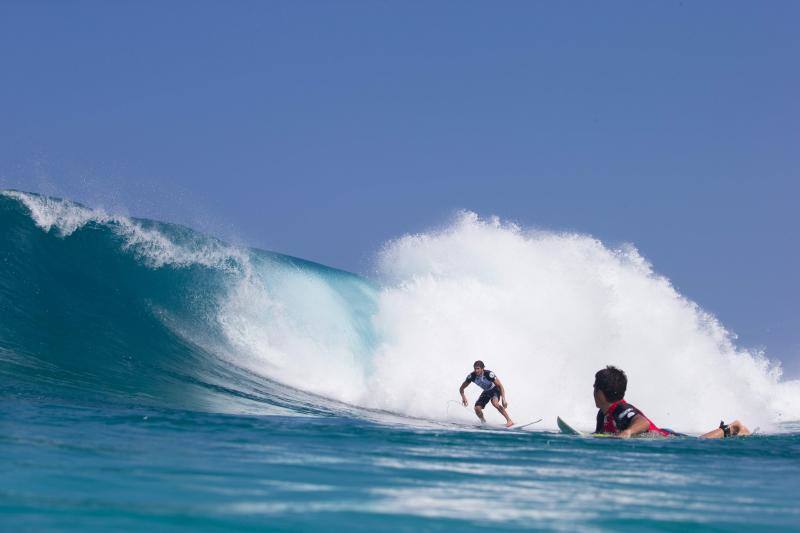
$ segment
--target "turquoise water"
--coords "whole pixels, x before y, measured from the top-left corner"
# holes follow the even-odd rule
[[[52,400],[5,393],[0,446],[7,465],[1,484],[3,521],[8,528],[104,529],[182,526],[193,529],[348,529],[369,530],[380,527],[427,530],[505,528],[620,529],[711,529],[752,530],[759,527],[797,528],[800,521],[797,491],[800,472],[800,435],[765,436],[722,442],[676,439],[669,441],[620,441],[574,438],[546,432],[504,434],[383,425],[347,417],[238,416],[136,407],[110,407],[102,404],[70,405]]]
[[[236,249],[180,226],[116,217],[39,196],[0,194],[0,453],[6,462],[0,482],[0,519],[4,530],[43,529],[329,530],[333,529],[460,530],[537,528],[575,530],[739,530],[800,528],[800,433],[796,423],[783,421],[754,438],[707,441],[691,438],[622,441],[558,435],[550,417],[526,431],[472,428],[468,414],[454,419],[448,404],[433,405],[427,418],[389,408],[386,398],[368,405],[349,389],[379,371],[384,330],[376,325],[383,304],[377,285],[353,275],[278,254]],[[411,381],[396,402],[414,404],[420,400]],[[589,394],[578,408],[594,415]],[[561,400],[540,410],[570,408]]]

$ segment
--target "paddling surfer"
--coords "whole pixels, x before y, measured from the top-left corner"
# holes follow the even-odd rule
[[[594,385],[594,396],[596,407],[598,407],[597,422],[595,433],[613,434],[621,438],[627,438],[645,433],[654,436],[662,436],[679,435],[672,431],[658,427],[638,409],[624,400],[624,396],[627,386],[627,377],[623,371],[613,366],[608,366],[596,373]],[[752,434],[739,420],[727,425],[721,422],[719,427],[700,436],[702,438],[725,438],[735,436],[744,436]]]
[[[511,419],[506,409],[508,405],[504,387],[499,378],[491,371],[487,369],[482,361],[479,360],[474,363],[473,367],[474,371],[468,375],[460,387],[459,392],[464,406],[468,406],[468,400],[463,392],[470,383],[474,383],[480,387],[483,391],[474,405],[474,409],[476,414],[482,423],[487,423],[482,412],[489,401],[497,409],[506,420],[506,427],[511,427],[514,423]]]

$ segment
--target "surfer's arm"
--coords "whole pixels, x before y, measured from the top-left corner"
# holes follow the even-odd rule
[[[494,382],[499,389],[500,391],[501,396],[501,400],[503,407],[507,407],[508,403],[506,399],[506,394],[505,389],[499,378],[495,378]]]
[[[736,420],[727,426],[728,430],[727,435],[725,429],[722,428],[726,427],[721,421],[720,427],[715,429],[700,436],[700,438],[723,438],[733,436],[743,436],[752,435],[751,431],[738,420]]]
[[[627,429],[620,432],[618,435],[621,438],[627,438],[644,433],[648,431],[650,427],[650,423],[644,416],[640,415],[636,415]]]
[[[459,392],[461,396],[462,400],[462,403],[465,407],[468,403],[468,401],[464,393],[464,391],[469,384],[470,384],[470,380],[465,380],[460,387]]]

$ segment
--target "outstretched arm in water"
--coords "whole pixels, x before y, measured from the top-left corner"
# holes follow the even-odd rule
[[[723,438],[727,436],[746,436],[751,435],[751,431],[738,420],[736,420],[727,426],[729,430],[726,436],[725,425],[721,423],[720,427],[715,429],[700,436],[700,438]]]

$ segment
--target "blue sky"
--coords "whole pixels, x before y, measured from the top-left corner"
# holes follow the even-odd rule
[[[768,354],[783,360],[790,375],[800,376],[800,251],[797,245],[800,142],[800,5],[796,2],[315,2],[4,2],[0,7],[0,186],[54,194],[143,216],[184,223],[235,241],[369,274],[372,255],[386,239],[442,224],[460,207],[516,221],[526,226],[587,232],[609,243],[631,242],[686,295],[714,313],[749,346],[767,346]]]

